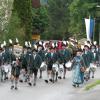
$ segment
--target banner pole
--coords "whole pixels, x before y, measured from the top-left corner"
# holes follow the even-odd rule
[[[94,19],[94,26],[93,37],[93,41],[95,41],[95,17]]]

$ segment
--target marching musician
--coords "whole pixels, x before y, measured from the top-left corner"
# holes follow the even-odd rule
[[[42,60],[40,56],[38,54],[36,49],[33,49],[32,52],[32,56],[30,66],[30,79],[28,84],[31,86],[34,85],[32,86],[36,86],[36,82],[37,78],[38,70],[39,69],[42,62]],[[34,77],[33,78],[33,76],[34,76]]]
[[[37,45],[38,53],[40,56],[42,60],[43,63],[45,60],[45,52],[42,44],[40,44],[38,46]],[[42,70],[40,68],[40,78],[42,78]]]
[[[50,47],[49,50],[51,51],[48,51],[46,55],[47,69],[47,80],[46,78],[45,82],[48,83],[48,81],[54,82],[52,80],[52,68],[53,62],[54,64],[57,60],[57,53],[55,52],[55,48],[54,47]]]
[[[25,60],[24,58],[27,68],[27,81],[29,81],[30,74],[31,70],[30,71],[31,65],[32,61],[31,63],[32,59],[31,61],[32,57],[32,51],[30,47],[27,47],[27,51],[25,56]]]
[[[84,45],[84,52],[83,57],[86,67],[89,68],[91,63],[92,63],[93,59],[93,54],[90,50],[90,47],[88,45]],[[90,70],[89,72],[88,79],[90,79]]]
[[[20,58],[21,60],[21,67],[22,65],[21,71],[21,75],[20,82],[24,83],[23,82],[23,81],[26,82],[27,82],[27,58],[26,60],[27,47],[25,46],[23,46],[23,53],[22,53]]]
[[[12,86],[11,84],[11,89],[15,88],[16,91],[18,89],[18,85],[17,87],[19,78],[21,65],[20,62],[21,61],[17,58],[16,57],[12,64],[11,75],[11,82]]]
[[[62,50],[59,50],[58,55],[59,63],[64,65],[64,73],[63,77],[65,80],[66,70],[67,70],[65,66],[65,62],[66,64],[71,58],[71,54],[69,50],[66,48],[68,47],[67,42],[65,45],[63,42],[62,46]],[[60,79],[61,79],[61,76],[57,77]]]

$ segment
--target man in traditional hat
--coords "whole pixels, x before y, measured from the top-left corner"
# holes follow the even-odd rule
[[[57,61],[57,53],[55,53],[55,49],[56,48],[52,47],[48,49],[50,49],[49,53],[48,51],[46,56],[47,68],[47,79],[45,81],[47,84],[49,80],[50,81],[53,82],[52,77],[52,68],[53,64]]]
[[[60,63],[64,65],[64,73],[63,77],[65,80],[66,72],[67,69],[65,65],[70,59],[71,61],[71,53],[67,48],[68,44],[67,46],[67,42],[65,45],[63,42],[62,47],[62,51],[61,49],[58,53],[59,64]],[[60,79],[61,79],[61,76],[57,77]]]
[[[4,73],[4,80],[8,79],[7,72],[8,74],[8,70],[6,66],[11,63],[11,56],[9,50],[9,46],[5,46],[4,48],[4,52],[2,53],[3,61]]]
[[[92,66],[97,66],[98,56],[99,55],[96,49],[96,46],[95,45],[91,45],[90,48],[91,53],[92,57],[92,62],[91,60],[92,67],[91,65],[89,66],[93,68],[90,68],[90,71],[92,75],[92,78],[94,78],[95,69],[97,69]]]
[[[35,49],[33,49],[32,52],[31,64],[30,69],[30,79],[28,84],[31,86],[32,86],[32,84],[35,86],[36,84],[37,77],[38,69],[39,69],[42,62],[42,61],[41,57],[37,54],[37,50]],[[34,75],[34,81],[33,78],[33,73]],[[33,83],[32,83],[32,82],[33,82]]]
[[[40,56],[42,60],[43,63],[45,60],[45,52],[43,47],[44,46],[39,44],[37,48],[38,49],[38,53]],[[40,78],[42,78],[42,70],[40,68]]]
[[[21,67],[20,60],[16,57],[12,64],[11,75],[11,89],[15,88],[16,91],[18,88],[18,83],[20,72]]]
[[[27,82],[27,64],[28,66],[27,61],[26,55],[27,51],[27,47],[25,46],[23,46],[23,52],[20,58],[21,60],[22,67],[21,72],[21,76],[20,74],[21,78],[20,76],[20,82],[24,82],[22,81]]]
[[[84,60],[85,65],[88,69],[90,67],[90,63],[94,62],[93,61],[93,54],[90,50],[89,46],[87,45],[85,45],[84,48],[84,52],[82,56]],[[86,80],[90,79],[90,70],[88,76],[86,79]]]
[[[31,61],[33,54],[32,56],[32,51],[30,47],[27,47],[27,51],[25,55],[25,60],[24,58],[27,68],[27,82],[29,79],[30,73]]]

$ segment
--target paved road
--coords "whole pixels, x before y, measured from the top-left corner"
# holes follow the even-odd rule
[[[97,86],[92,89],[91,89],[88,91],[84,91],[84,90],[85,84],[83,87],[79,89],[75,95],[73,95],[71,99],[68,100],[100,100],[100,85]],[[91,83],[98,79],[100,80],[100,66],[97,70],[97,71],[95,75],[95,79],[90,80],[88,83],[84,83],[87,84]]]
[[[54,84],[50,83],[46,84],[44,81],[44,79],[38,79],[38,81],[36,87],[32,86],[34,87],[30,87],[25,83],[21,83],[19,84],[19,88],[16,92],[16,90],[10,90],[10,82],[0,83],[0,100],[90,100],[90,99],[87,98],[91,98],[91,100],[95,100],[100,100],[100,99],[96,99],[92,99],[92,94],[96,95],[100,98],[99,94],[100,92],[100,90],[97,91],[99,91],[97,94],[93,92],[95,91],[84,92],[82,91],[82,87],[75,89],[77,88],[73,88],[71,84],[72,84],[71,79],[71,72],[68,72],[66,76],[66,78],[64,81],[63,79],[58,81],[58,82]],[[100,73],[100,67],[96,73],[96,78],[99,78],[100,76],[99,71]],[[81,99],[79,98],[82,97]],[[91,81],[93,81],[92,79]],[[45,74],[44,75],[45,77]]]

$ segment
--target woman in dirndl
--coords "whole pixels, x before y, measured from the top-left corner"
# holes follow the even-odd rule
[[[80,87],[78,86],[84,82],[84,73],[85,67],[83,59],[81,55],[82,55],[82,51],[83,50],[79,49],[76,51],[76,55],[73,59],[72,66],[72,78],[73,86],[76,87]]]

